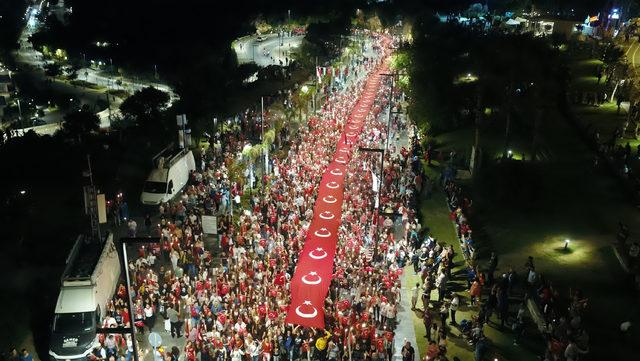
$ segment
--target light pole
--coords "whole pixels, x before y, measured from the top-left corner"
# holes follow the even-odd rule
[[[218,129],[217,125],[218,121],[217,122],[217,117],[215,117],[213,118],[214,128],[214,143],[217,139],[218,135]]]
[[[135,326],[133,320],[133,301],[131,295],[131,284],[128,263],[127,244],[154,243],[160,243],[160,237],[135,237],[133,238],[120,238],[117,242],[120,247],[121,257],[119,257],[121,270],[124,270],[125,274],[125,280],[127,296],[126,308],[131,318],[128,328],[126,325],[122,327],[96,327],[96,333],[105,335],[112,334],[129,334],[131,337],[133,352],[133,357],[134,361],[139,361],[139,357]]]
[[[19,116],[18,118],[19,124],[24,125],[22,121],[23,117],[22,118],[22,113],[20,100],[18,97],[16,100],[19,112]]]
[[[269,151],[269,147],[266,143],[264,137],[265,120],[264,105],[264,96],[261,96],[261,140],[263,148],[264,160],[263,158],[264,165],[263,169],[264,173],[263,174],[263,180],[265,175],[267,175],[269,171],[268,167]],[[264,180],[263,182],[262,181],[264,187]]]
[[[380,204],[379,205],[380,194],[382,187],[381,187],[383,179],[384,173],[384,157],[385,151],[384,149],[374,148],[359,147],[359,151],[364,152],[379,153],[381,161],[380,168],[380,175],[378,183],[378,187],[377,192],[374,187],[374,191],[376,194],[376,199],[374,204],[372,205],[373,217],[374,223],[378,216]],[[378,227],[380,226],[376,223],[376,228],[375,235],[373,257],[376,258],[378,252],[379,236]]]
[[[401,112],[393,112],[393,97],[395,77],[399,75],[401,75],[401,73],[397,72],[393,73],[384,73],[380,75],[391,77],[392,81],[390,90],[389,99],[389,109],[388,113],[387,132],[387,136],[385,146],[385,150],[388,150],[390,134],[390,130],[391,118],[392,114],[396,114]]]

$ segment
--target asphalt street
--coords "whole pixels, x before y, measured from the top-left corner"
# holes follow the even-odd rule
[[[60,94],[64,94],[79,100],[81,105],[88,104],[91,108],[101,99],[106,101],[106,93],[102,90],[97,90],[75,86],[66,82],[50,78],[45,75],[44,70],[46,63],[42,54],[33,47],[28,38],[35,33],[41,25],[37,19],[38,6],[30,6],[26,23],[19,39],[20,48],[14,54],[17,63],[21,65],[22,73],[27,76],[35,88],[47,89]],[[124,90],[130,93],[151,86],[166,92],[170,95],[170,103],[179,98],[172,89],[167,85],[155,82],[145,82],[133,80],[123,77],[113,77],[103,74],[98,70],[91,68],[84,68],[77,71],[78,79],[112,90]],[[41,118],[49,124],[60,123],[64,114],[59,111],[47,114]],[[101,127],[105,128],[111,126],[108,118],[109,108],[98,113],[101,120]],[[117,114],[122,100],[116,97],[110,97],[111,114]],[[54,11],[59,11],[59,8],[54,8]],[[120,84],[117,84],[116,80],[120,80]],[[36,131],[43,127],[36,127]]]
[[[234,49],[240,64],[254,62],[261,67],[265,67],[271,65],[287,65],[287,60],[291,61],[291,53],[300,46],[304,36],[291,36],[279,37],[278,34],[268,34],[261,37],[265,39],[258,42],[258,36],[254,35],[241,38],[234,43]]]
[[[632,65],[634,69],[636,74],[638,73],[638,66],[640,66],[640,44],[637,39],[632,41],[632,42],[626,51],[626,55],[628,59],[628,60]]]

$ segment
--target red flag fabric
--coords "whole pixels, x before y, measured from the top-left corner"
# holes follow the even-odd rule
[[[291,303],[286,318],[286,322],[307,327],[324,328],[324,303],[330,284],[338,237],[338,229],[341,223],[341,215],[344,192],[344,184],[347,167],[352,155],[354,147],[360,135],[365,120],[372,107],[381,79],[380,71],[373,73],[367,81],[365,88],[349,116],[343,133],[338,141],[333,160],[327,168],[320,182],[317,199],[314,208],[314,217],[309,227],[303,249],[298,260],[296,269],[291,280]]]

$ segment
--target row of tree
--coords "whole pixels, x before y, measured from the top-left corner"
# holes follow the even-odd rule
[[[409,112],[423,130],[431,130],[436,133],[458,128],[472,123],[477,129],[499,125],[504,127],[505,153],[509,147],[515,121],[531,135],[531,153],[536,155],[539,138],[539,128],[546,115],[562,103],[567,77],[566,69],[559,60],[558,50],[551,46],[548,40],[525,34],[508,34],[497,31],[485,31],[452,23],[442,23],[432,16],[426,16],[416,20],[413,27],[413,43],[401,49],[394,65],[398,69],[406,72],[409,80],[405,89],[409,95]]]

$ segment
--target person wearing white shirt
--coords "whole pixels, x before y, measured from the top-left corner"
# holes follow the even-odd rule
[[[411,303],[412,305],[412,310],[415,310],[418,297],[418,296],[420,293],[420,284],[418,283],[416,283],[415,287],[411,289],[412,293]]]
[[[231,361],[242,361],[242,356],[243,358],[244,353],[241,349],[237,348],[235,348],[231,353]]]
[[[456,325],[457,323],[455,318],[456,314],[457,309],[458,310],[460,302],[459,297],[457,294],[453,294],[453,296],[449,306],[451,317],[451,321],[449,322],[453,325]]]
[[[528,284],[532,286],[536,281],[537,277],[537,273],[535,272],[534,268],[531,268],[529,271],[527,278],[527,280]]]
[[[253,361],[258,361],[260,353],[260,346],[256,339],[253,341],[249,342],[246,349],[252,360]]]
[[[241,320],[240,320],[234,324],[234,331],[238,333],[239,332],[246,329],[246,324]]]

